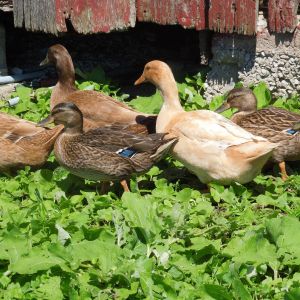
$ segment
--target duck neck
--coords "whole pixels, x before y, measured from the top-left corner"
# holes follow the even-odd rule
[[[180,103],[179,97],[178,94],[178,90],[176,82],[174,78],[170,78],[170,79],[165,81],[164,83],[159,86],[158,87],[162,95],[164,102],[163,107],[168,110],[177,111],[183,111],[183,109]]]
[[[63,60],[60,62],[56,64],[56,68],[58,76],[58,82],[60,85],[67,86],[73,88],[75,88],[75,72],[72,60],[71,59],[69,56],[63,57]]]
[[[78,135],[83,133],[83,124],[81,124],[83,123],[79,124],[75,126],[69,127],[65,127],[64,132],[64,133],[72,135]]]
[[[184,111],[180,103],[178,92],[177,85],[174,78],[172,80],[168,80],[163,84],[159,86],[158,87],[162,95],[164,102],[161,109],[157,119],[157,123],[156,128],[157,132],[165,132],[166,128],[168,124],[174,116],[176,114],[180,112]]]

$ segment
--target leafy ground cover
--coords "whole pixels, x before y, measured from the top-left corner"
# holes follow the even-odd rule
[[[18,171],[15,177],[0,176],[0,299],[208,299],[223,300],[278,299],[293,300],[300,299],[300,178],[297,166],[293,166],[294,173],[285,183],[281,180],[276,169],[268,175],[261,175],[248,185],[233,184],[228,187],[212,184],[209,194],[195,177],[187,172],[181,164],[169,158],[154,167],[145,175],[132,179],[130,183],[132,192],[122,194],[118,186],[112,187],[112,191],[105,195],[98,195],[97,183],[85,181],[70,174],[57,165],[52,155],[45,166],[40,170],[33,171],[28,168]],[[21,100],[15,107],[2,110],[37,122],[48,114],[51,89],[34,90],[20,85],[12,96],[19,96]],[[216,97],[210,104],[206,103],[201,95],[204,87],[202,77],[198,75],[187,77],[185,82],[178,84],[182,103],[187,110],[207,108],[213,110],[221,104],[223,96]],[[260,107],[271,104],[295,111],[299,109],[298,96],[288,100],[272,99],[268,88],[262,83],[254,88]],[[130,105],[144,112],[157,112],[162,102],[161,96],[157,93],[150,97],[139,97],[130,101]],[[107,84],[86,81],[78,84],[78,88],[101,90],[122,100],[127,97]]]

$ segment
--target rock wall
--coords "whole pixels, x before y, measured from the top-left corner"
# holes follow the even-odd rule
[[[300,30],[298,27],[294,33],[274,34],[270,34],[266,28],[258,31],[257,36],[250,36],[214,34],[212,41],[212,51],[213,57],[209,64],[211,69],[207,76],[205,97],[210,101],[214,95],[225,92],[233,87],[235,82],[241,81],[247,86],[262,81],[266,82],[269,86],[274,96],[282,96],[287,97],[295,93],[300,93]]]

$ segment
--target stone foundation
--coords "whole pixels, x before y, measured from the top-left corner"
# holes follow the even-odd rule
[[[296,93],[300,93],[300,30],[298,27],[294,33],[275,34],[271,34],[265,29],[257,33],[257,36],[247,36],[223,34],[214,34],[212,41],[212,51],[213,57],[209,64],[211,69],[207,76],[205,97],[210,101],[214,95],[226,92],[233,87],[236,82],[241,81],[248,86],[262,81],[266,82],[275,97],[281,96],[286,97]]]

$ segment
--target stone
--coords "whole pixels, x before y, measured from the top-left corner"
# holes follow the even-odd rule
[[[213,77],[217,78],[217,89],[213,91],[211,89],[205,91],[205,97],[209,99],[216,93],[220,94],[223,90],[223,86],[230,81],[230,76],[236,81],[241,81],[246,85],[255,84],[262,80],[267,83],[274,96],[288,96],[295,90],[300,91],[300,78],[298,77],[300,73],[300,50],[291,43],[285,43],[286,38],[285,34],[267,33],[261,33],[255,37],[242,37],[235,36],[235,43],[236,47],[233,53],[232,46],[232,36],[223,34],[213,33],[212,45],[213,58],[209,64],[212,68],[208,75],[208,82],[212,82]],[[220,66],[212,62],[220,62]],[[226,68],[221,67],[225,64]],[[224,81],[224,84],[219,84]]]

